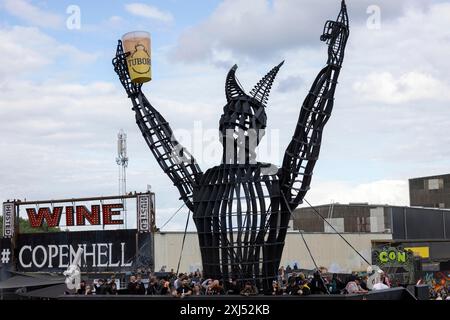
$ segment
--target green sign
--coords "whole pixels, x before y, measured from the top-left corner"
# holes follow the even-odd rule
[[[373,264],[381,266],[390,267],[402,267],[407,268],[412,265],[413,261],[413,254],[411,250],[406,250],[402,247],[384,247],[378,248],[373,249],[372,254],[372,260]]]

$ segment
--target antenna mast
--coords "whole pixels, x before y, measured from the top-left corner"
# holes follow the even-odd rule
[[[119,195],[126,195],[126,169],[128,165],[127,148],[127,136],[123,129],[121,129],[118,134],[117,148],[118,154],[117,152],[116,162],[119,168]],[[126,202],[123,198],[124,216],[125,224],[125,228],[127,228],[127,213]]]

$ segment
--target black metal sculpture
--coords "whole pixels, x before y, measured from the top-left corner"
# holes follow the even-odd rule
[[[233,66],[226,77],[225,91],[227,100],[219,125],[221,141],[224,149],[222,163],[203,173],[194,159],[176,140],[168,123],[150,103],[140,89],[142,85],[131,83],[126,65],[127,53],[123,52],[121,41],[119,42],[113,64],[121,82],[133,104],[137,123],[149,147],[159,164],[178,189],[185,204],[192,211],[200,245],[204,276],[213,278],[227,280],[234,278],[240,281],[253,280],[261,288],[270,289],[272,280],[276,277],[280,262],[291,211],[300,204],[309,188],[314,166],[318,158],[323,129],[331,114],[333,106],[335,89],[343,60],[345,47],[349,34],[348,19],[345,2],[342,1],[340,13],[335,21],[327,21],[320,39],[328,44],[328,58],[326,66],[320,71],[303,103],[295,132],[285,154],[282,166],[279,170],[271,164],[257,162],[255,149],[264,134],[267,119],[265,109],[272,84],[283,62],[274,68],[246,95],[235,77],[237,66]]]

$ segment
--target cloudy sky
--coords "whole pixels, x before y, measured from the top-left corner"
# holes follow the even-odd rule
[[[128,190],[145,191],[148,183],[157,196],[157,224],[162,225],[181,204],[175,188],[157,165],[136,126],[130,104],[111,66],[117,39],[130,30],[148,30],[152,35],[153,81],[143,86],[148,98],[166,118],[204,170],[220,162],[220,145],[217,138],[218,121],[224,104],[224,80],[229,67],[238,63],[238,77],[248,92],[266,72],[282,60],[286,60],[273,87],[268,109],[268,131],[258,159],[279,165],[294,129],[301,104],[313,80],[326,61],[326,46],[319,40],[325,20],[336,18],[341,2],[337,0],[175,0],[138,2],[128,1],[56,1],[0,0],[0,50],[3,61],[0,65],[0,199],[25,198],[29,200],[117,194],[116,135],[121,127],[127,132],[129,149]],[[383,204],[408,205],[408,178],[450,172],[450,107],[450,3],[445,1],[417,0],[348,0],[351,31],[332,116],[325,129],[323,144],[307,200],[313,204],[360,202]],[[184,227],[186,208],[165,229],[180,229]]]

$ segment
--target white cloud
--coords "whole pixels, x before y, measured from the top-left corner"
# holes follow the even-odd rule
[[[365,99],[390,104],[406,103],[412,101],[429,99],[441,101],[450,100],[450,86],[435,78],[432,75],[414,71],[403,74],[396,78],[391,73],[387,72],[374,73],[370,74],[364,79],[355,83],[353,87],[356,92],[362,95]]]
[[[313,205],[327,204],[334,202],[338,202],[343,204],[359,202],[362,203],[367,202],[371,204],[405,205],[409,205],[408,180],[379,180],[366,183],[352,183],[344,181],[319,181],[313,182],[312,188],[304,198]]]
[[[252,0],[223,0],[207,19],[185,30],[180,36],[172,53],[173,61],[190,62],[203,61],[207,59],[217,62],[223,54],[235,58],[265,59],[290,49],[307,46],[317,47],[321,44],[319,37],[323,30],[323,26],[327,19],[335,19],[340,9],[340,2],[327,0],[299,0]],[[368,6],[374,3],[369,0],[360,0],[356,1],[347,1],[351,24],[365,24],[368,17],[366,11]],[[405,3],[414,3],[419,1],[394,1],[382,0],[377,3],[382,11],[383,19],[387,20],[398,15]],[[421,1],[422,6],[430,1]]]
[[[82,51],[71,45],[61,43],[41,31],[35,27],[29,27],[16,26],[12,27],[0,28],[0,49],[3,59],[8,62],[0,64],[0,80],[16,78],[24,73],[29,73],[41,68],[52,64],[58,59],[62,59],[68,62],[83,64],[95,61],[98,56],[94,53],[87,53]]]
[[[154,6],[142,3],[131,3],[125,5],[125,9],[130,13],[134,15],[150,19],[157,20],[168,23],[173,21],[173,17],[171,13],[163,11]]]
[[[29,1],[25,0],[3,0],[2,3],[3,7],[9,14],[14,16],[34,26],[56,28],[60,28],[63,24],[63,18],[60,16],[46,11],[41,9],[36,6],[32,5]]]
[[[115,16],[111,16],[108,20],[109,23],[113,25],[121,25],[119,24],[123,23],[124,19],[120,16],[114,15]]]

